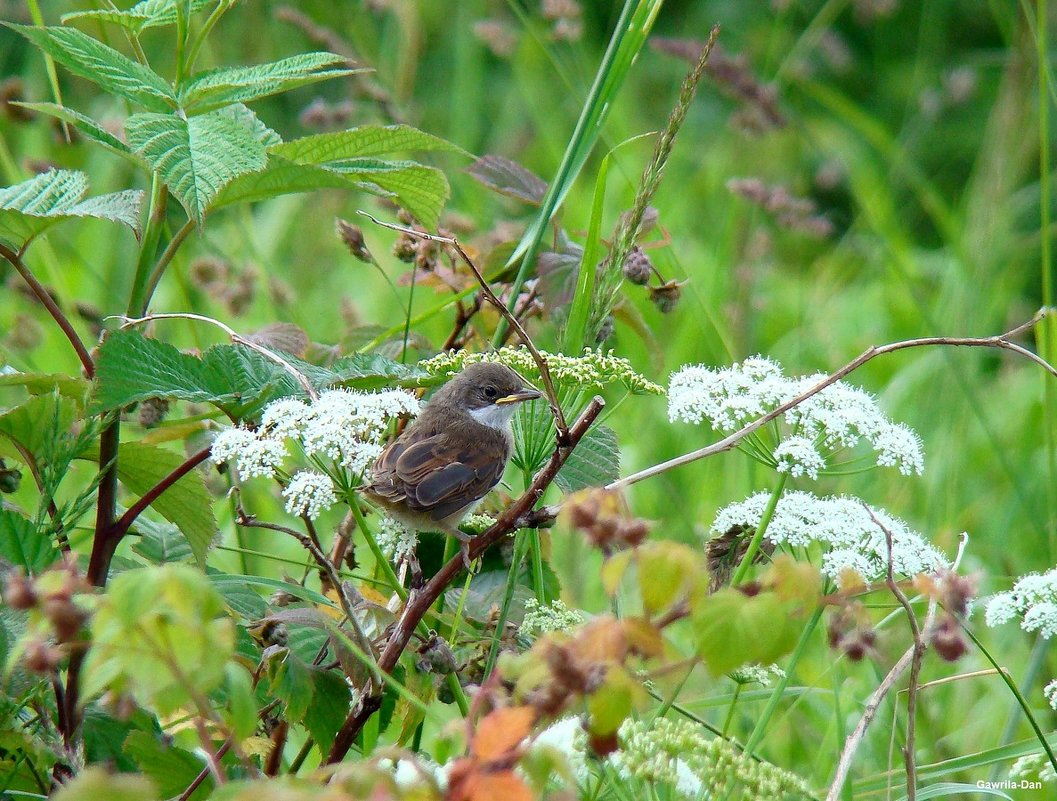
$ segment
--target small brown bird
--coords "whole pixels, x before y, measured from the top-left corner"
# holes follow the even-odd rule
[[[460,540],[464,562],[468,564],[467,535],[458,529],[458,524],[501,479],[513,445],[511,420],[520,403],[541,397],[541,393],[528,385],[514,370],[501,364],[480,363],[468,366],[434,395],[414,422],[379,456],[372,470],[372,480],[362,490],[397,520],[417,531],[439,531],[453,535]]]

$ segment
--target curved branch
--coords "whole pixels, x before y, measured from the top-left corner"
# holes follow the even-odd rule
[[[805,391],[723,439],[709,446],[687,453],[610,483],[605,489],[617,490],[672,469],[734,448],[746,437],[843,378],[876,357],[901,350],[929,346],[980,347],[1008,350],[1029,359],[1045,369],[1052,376],[1057,377],[1057,369],[1043,358],[1027,349],[1007,340],[1034,327],[1043,319],[1056,313],[1054,308],[1044,306],[1028,321],[1003,334],[989,337],[929,337],[906,340],[868,348],[859,356]]]
[[[72,325],[69,319],[59,307],[49,290],[42,285],[25,264],[20,254],[0,243],[0,256],[10,263],[28,285],[36,297],[49,313],[66,336],[76,353],[88,378],[93,379],[95,371],[94,364],[92,357]]]

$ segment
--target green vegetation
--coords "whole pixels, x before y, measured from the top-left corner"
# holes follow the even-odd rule
[[[349,2],[240,0],[38,1],[0,2],[0,575],[0,798],[121,799],[713,799],[1050,798],[1057,778],[1057,322],[1054,269],[1053,6],[1046,1],[822,0]],[[404,530],[358,492],[373,462],[437,385],[481,358],[507,363],[546,393],[514,418],[514,452],[503,482],[463,524],[474,569],[466,571],[455,539]]]

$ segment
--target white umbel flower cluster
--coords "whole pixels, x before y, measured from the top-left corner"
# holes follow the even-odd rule
[[[376,541],[381,550],[389,559],[395,563],[414,553],[418,540],[417,533],[393,518],[386,515],[381,517],[376,535]]]
[[[259,428],[254,430],[241,426],[221,431],[212,442],[212,460],[218,464],[234,460],[237,468],[243,478],[274,476],[281,468],[287,454],[286,444],[290,439],[297,443],[306,455],[324,457],[355,475],[361,475],[382,451],[381,440],[390,419],[402,415],[414,416],[419,410],[419,400],[412,394],[402,390],[388,390],[376,392],[360,392],[344,389],[324,391],[312,405],[293,398],[284,398],[273,402],[264,409]]]
[[[1011,590],[997,594],[988,601],[985,616],[986,623],[990,626],[996,626],[1019,617],[1021,621],[1021,626],[1025,631],[1036,632],[1047,638],[1057,636],[1057,567],[1043,574],[1029,574],[1018,579]]]
[[[281,493],[286,500],[285,508],[288,513],[295,516],[305,516],[313,520],[317,519],[321,513],[337,503],[338,499],[331,479],[323,473],[316,471],[301,471],[294,476]]]
[[[543,606],[535,597],[525,601],[525,615],[518,631],[520,635],[528,637],[536,637],[544,633],[554,631],[563,631],[586,622],[586,617],[580,611],[571,609],[558,598]]]
[[[1057,710],[1057,679],[1054,679],[1044,687],[1043,694],[1050,706],[1055,710]]]
[[[826,460],[836,452],[866,442],[876,453],[877,465],[896,467],[904,476],[924,471],[921,440],[908,426],[892,421],[882,412],[873,395],[839,380],[783,414],[789,435],[774,451],[773,459],[779,471],[815,478],[826,465]],[[669,388],[669,420],[697,424],[707,421],[717,432],[730,433],[800,395],[825,378],[821,373],[800,377],[788,377],[776,362],[759,355],[724,368],[711,368],[701,365],[686,365],[672,375]]]
[[[878,509],[868,508],[857,498],[838,496],[820,497],[808,492],[795,491],[786,493],[780,498],[766,532],[767,539],[779,545],[805,547],[816,541],[828,549],[822,560],[821,571],[840,583],[849,568],[867,581],[878,580],[887,574],[888,548],[884,529],[893,534],[892,562],[895,573],[906,576],[933,572],[949,564],[943,554],[900,520]],[[729,505],[718,512],[711,529],[714,535],[720,535],[737,526],[753,529],[759,526],[771,496],[770,492],[759,492],[740,502]],[[871,511],[884,528],[871,517]]]

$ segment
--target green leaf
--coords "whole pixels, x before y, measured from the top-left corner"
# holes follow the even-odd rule
[[[453,143],[407,125],[363,126],[342,131],[319,134],[305,137],[271,148],[270,153],[296,163],[322,165],[335,161],[407,152],[447,151],[470,157],[469,153]]]
[[[616,434],[612,429],[605,426],[598,426],[589,430],[569,456],[556,477],[554,482],[566,493],[572,492],[588,487],[603,486],[619,478],[620,462],[620,452]]]
[[[163,564],[169,562],[186,562],[193,554],[187,539],[176,526],[168,523],[157,523],[142,515],[132,525],[132,531],[140,535],[131,547],[133,551],[154,564]]]
[[[226,667],[227,712],[225,716],[236,738],[242,740],[252,735],[256,729],[259,711],[251,679],[245,668],[241,665],[231,662]]]
[[[172,745],[165,744],[153,735],[140,731],[132,731],[124,742],[124,750],[137,764],[141,772],[152,779],[162,797],[167,798],[178,796],[189,786],[205,766],[204,762],[189,751]],[[199,786],[189,798],[198,801],[207,797],[212,790],[213,782],[211,776]]]
[[[0,367],[0,386],[23,386],[30,394],[37,395],[58,391],[60,395],[76,401],[81,405],[85,403],[91,384],[81,377],[60,373],[19,372],[7,367]]]
[[[331,169],[353,180],[358,188],[371,193],[394,198],[429,230],[436,229],[441,211],[450,193],[450,187],[446,177],[440,170],[409,161],[387,161],[371,159],[357,159],[332,163]]]
[[[349,712],[350,690],[346,681],[337,672],[311,669],[314,686],[311,700],[305,712],[303,720],[305,726],[324,756],[329,749],[329,745]]]
[[[87,175],[78,171],[50,170],[21,183],[0,189],[0,237],[19,247],[29,240],[58,223],[77,218],[95,218],[121,223],[131,228],[138,238],[140,234],[140,209],[143,193],[137,190],[128,190],[85,199],[88,189]]]
[[[36,396],[18,406],[0,413],[0,434],[18,445],[23,451],[33,454],[42,454],[58,432],[68,431],[77,417],[77,404],[68,399],[50,393]]]
[[[314,692],[313,678],[307,665],[289,649],[276,647],[267,660],[267,674],[269,679],[271,692],[285,704],[284,715],[291,721],[300,722],[304,717],[312,700]]]
[[[96,83],[105,91],[136,103],[151,111],[165,111],[177,106],[176,98],[169,83],[147,67],[130,59],[119,52],[74,28],[25,26],[6,23],[72,73]]]
[[[177,481],[151,504],[156,511],[176,526],[184,536],[198,564],[204,565],[206,554],[218,530],[212,509],[212,501],[200,472],[192,471]],[[184,462],[186,458],[179,453],[136,442],[127,442],[120,445],[118,464],[118,478],[127,488],[141,495],[145,494]]]
[[[276,156],[269,154],[266,167],[261,171],[240,176],[225,186],[217,195],[214,202],[214,209],[238,203],[255,202],[287,194],[308,192],[323,189],[353,189],[358,188],[349,179],[324,167],[298,164]]]
[[[663,611],[686,593],[696,572],[706,570],[699,556],[685,544],[668,541],[654,541],[646,543],[638,549],[636,556],[641,597],[644,609],[651,615]]]
[[[29,574],[38,574],[55,561],[59,555],[49,538],[38,532],[31,521],[10,510],[0,508],[0,558],[11,564],[25,568]]]
[[[183,206],[191,218],[201,223],[217,194],[225,185],[240,175],[265,169],[266,163],[265,149],[256,131],[247,125],[244,115],[220,110],[187,119],[171,114],[137,114],[128,118],[126,125],[130,146],[148,162]]]
[[[201,357],[183,353],[170,344],[144,337],[134,330],[112,332],[101,346],[96,360],[97,380],[91,408],[95,412],[117,409],[152,397],[214,404],[236,418],[247,417],[275,398],[304,393],[300,384],[285,368],[244,347],[229,345],[213,346]],[[338,361],[330,368],[323,368],[286,355],[285,359],[305,374],[311,383],[319,388],[339,384],[360,389],[367,389],[394,383],[415,384],[427,376],[419,367],[401,365],[378,355],[358,354]]]
[[[90,766],[62,787],[51,797],[52,801],[98,801],[105,798],[109,801],[152,801],[160,797],[156,792],[152,782],[144,776],[129,774],[112,775],[100,766]]]
[[[747,663],[770,664],[791,650],[797,639],[798,625],[789,613],[789,609],[773,592],[763,592],[750,597],[735,589],[728,588],[696,600],[692,609],[698,652],[713,675],[719,676]]]
[[[247,102],[327,79],[362,72],[363,69],[324,69],[337,64],[346,64],[348,59],[332,53],[315,52],[301,54],[270,63],[250,66],[225,67],[195,74],[183,85],[179,96],[180,104],[189,115],[198,114],[238,102]]]
[[[149,28],[175,24],[177,19],[177,5],[187,6],[187,0],[144,0],[126,10],[106,9],[68,13],[60,18],[63,24],[80,20],[99,21],[118,25],[138,34],[142,31]],[[190,10],[193,14],[211,4],[215,0],[190,0]]]
[[[309,602],[323,605],[333,608],[337,608],[333,601],[320,593],[311,589],[279,580],[260,576],[223,574],[210,572],[209,578],[216,588],[227,598],[227,594],[232,585],[246,586],[244,585],[259,586],[274,590],[281,590]]]
[[[72,109],[55,103],[45,102],[32,103],[22,102],[15,105],[59,119],[71,125],[82,135],[86,138],[129,160],[138,165],[143,165],[142,160],[122,141],[105,129],[96,121]]]

